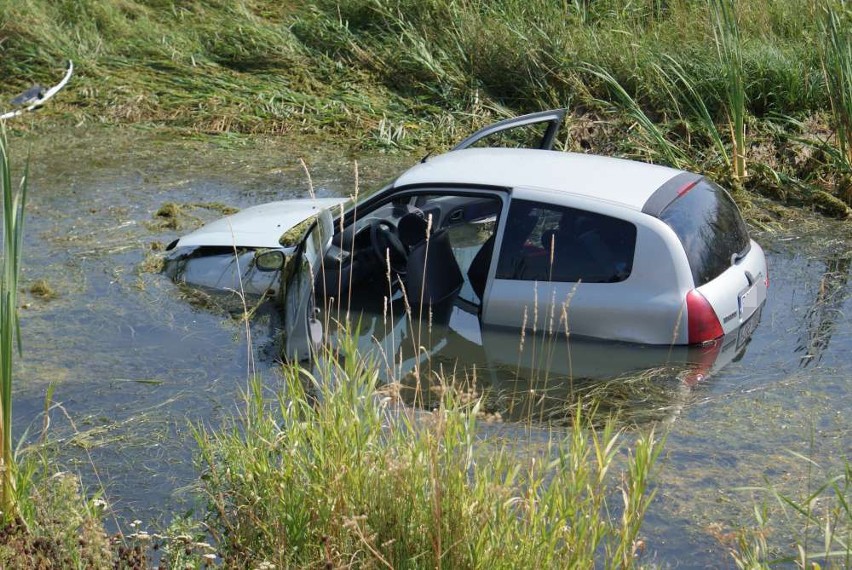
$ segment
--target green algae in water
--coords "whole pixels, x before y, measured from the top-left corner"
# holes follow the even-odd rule
[[[29,288],[30,294],[37,298],[46,301],[52,300],[58,297],[58,294],[52,286],[44,279],[38,279]]]

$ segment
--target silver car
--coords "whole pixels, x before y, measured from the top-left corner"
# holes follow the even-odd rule
[[[769,283],[764,251],[750,236],[736,205],[725,190],[699,174],[627,160],[551,150],[566,110],[555,110],[504,121],[480,130],[444,155],[428,157],[366,200],[348,206],[338,199],[282,201],[253,207],[184,236],[170,246],[174,278],[201,283],[191,275],[192,260],[214,254],[233,258],[234,247],[244,258],[239,272],[242,282],[274,289],[286,321],[284,351],[291,357],[305,357],[322,336],[322,312],[385,306],[384,311],[405,311],[437,318],[461,310],[481,326],[558,331],[578,336],[656,345],[694,345],[727,342],[745,343],[758,321]]]

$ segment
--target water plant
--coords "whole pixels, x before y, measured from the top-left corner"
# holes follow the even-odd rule
[[[754,506],[756,529],[739,531],[736,545],[730,552],[738,568],[765,568],[785,564],[794,564],[799,568],[849,568],[852,563],[852,463],[847,459],[839,474],[827,475],[815,488],[811,487],[813,472],[821,471],[821,467],[811,459],[795,452],[790,453],[808,465],[807,487],[801,496],[782,491],[774,484],[768,482],[765,486],[745,488],[740,490],[758,493],[764,497],[764,502]],[[792,544],[779,545],[771,543],[772,527],[784,529],[786,537],[793,537]],[[776,505],[775,514],[770,516],[769,500]]]
[[[446,378],[440,400],[431,412],[401,407],[391,395],[377,390],[377,368],[371,357],[357,353],[354,339],[342,335],[338,351],[327,350],[317,361],[312,373],[294,366],[285,368],[286,387],[273,406],[264,398],[262,385],[256,380],[246,398],[245,408],[229,428],[214,431],[196,427],[209,527],[226,564],[242,567],[292,567],[353,565],[401,568],[537,567],[628,568],[633,566],[640,551],[639,528],[653,494],[648,482],[662,445],[652,430],[633,437],[609,425],[591,430],[579,409],[567,430],[550,432],[540,445],[526,440],[517,446],[501,438],[482,439],[476,425],[481,403],[453,389],[450,378]]]
[[[10,520],[17,515],[16,468],[11,430],[13,367],[13,358],[16,347],[20,352],[20,335],[18,317],[18,283],[20,268],[25,207],[27,192],[27,172],[26,168],[20,185],[14,188],[4,125],[0,124],[0,191],[3,203],[3,247],[1,264],[2,280],[0,284],[0,507],[4,520]]]
[[[850,27],[852,27],[852,6],[844,0],[825,0],[823,6],[824,16],[822,22],[824,37],[821,56],[826,86],[830,102],[836,138],[841,157],[841,163],[845,163],[847,170],[852,171],[852,38],[850,38]]]

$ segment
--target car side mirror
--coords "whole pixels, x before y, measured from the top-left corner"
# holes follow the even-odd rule
[[[254,262],[257,269],[261,271],[268,272],[281,270],[283,268],[285,261],[285,256],[283,251],[273,249],[255,253]]]

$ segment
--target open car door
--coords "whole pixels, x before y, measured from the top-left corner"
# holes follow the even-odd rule
[[[530,114],[497,122],[474,133],[455,146],[452,151],[460,150],[474,146],[497,147],[535,148],[543,150],[552,150],[558,130],[561,125],[567,110],[563,108]]]
[[[300,240],[295,254],[286,260],[282,272],[282,278],[284,282],[282,303],[284,327],[282,346],[282,355],[286,360],[299,361],[309,359],[319,349],[324,337],[323,324],[319,319],[315,299],[315,283],[322,268],[323,257],[334,233],[333,218],[330,209],[324,209],[317,213],[315,221]]]

